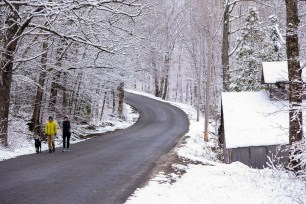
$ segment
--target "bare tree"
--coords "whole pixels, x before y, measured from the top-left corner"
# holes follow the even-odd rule
[[[302,89],[303,85],[302,74],[302,70],[300,66],[299,46],[298,27],[300,22],[298,14],[298,0],[286,0],[287,27],[286,34],[286,40],[287,52],[288,64],[289,86],[289,104],[290,108],[289,113],[289,141],[292,146],[296,142],[302,140],[303,136],[303,130],[302,99]],[[300,169],[299,161],[295,159],[291,158],[291,163],[296,171]],[[297,154],[297,152],[293,152],[293,155]]]
[[[229,0],[225,0],[224,4],[223,19],[223,26],[222,45],[221,50],[222,56],[223,76],[223,91],[229,91],[229,76],[230,56],[230,41],[229,37],[231,33],[230,26],[230,24],[233,19],[229,18],[231,17],[231,14],[236,5],[239,1],[235,0],[237,1],[230,2]]]
[[[92,47],[95,52],[94,56],[100,57],[95,53],[115,53],[118,48],[108,36],[115,31],[116,35],[112,35],[118,42],[121,37],[120,32],[129,33],[129,30],[123,25],[128,25],[128,20],[133,21],[133,18],[138,16],[141,12],[141,6],[137,0],[123,1],[73,1],[41,1],[37,0],[31,1],[15,1],[5,0],[0,2],[1,20],[0,41],[1,45],[0,52],[0,96],[0,139],[2,144],[7,145],[8,120],[12,79],[15,56],[18,52],[21,46],[19,46],[21,39],[31,35],[51,35],[56,36],[65,41],[70,41]],[[53,103],[55,103],[57,92],[57,82],[60,78],[61,72],[57,76],[51,92],[54,97]],[[44,57],[44,48],[42,53],[23,61],[32,61],[40,56]],[[34,115],[37,120],[39,112],[37,105]],[[58,66],[63,65],[58,63]],[[38,82],[43,84],[43,81]]]
[[[45,39],[42,44],[42,49],[43,53],[41,57],[41,70],[39,76],[38,83],[35,100],[33,113],[32,117],[33,127],[34,129],[39,123],[40,116],[42,104],[43,94],[44,90],[43,88],[45,84],[45,81],[47,73],[47,62],[48,50],[48,46],[49,44],[48,39]]]
[[[7,11],[4,22],[7,28],[5,33],[2,37],[2,43],[0,65],[0,95],[2,96],[0,99],[0,139],[2,144],[7,145],[7,139],[8,119],[10,99],[10,94],[13,72],[13,66],[14,54],[17,48],[17,44],[21,36],[25,30],[28,26],[33,17],[32,15],[27,16],[23,19],[20,19],[19,10],[19,5],[13,6],[12,4],[8,3],[9,10]],[[34,8],[33,13],[41,12],[41,8]],[[6,10],[2,7],[0,3],[0,10]]]

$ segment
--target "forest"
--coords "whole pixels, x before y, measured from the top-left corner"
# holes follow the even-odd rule
[[[50,114],[58,119],[68,114],[77,124],[101,124],[107,118],[123,118],[123,110],[124,88],[133,89],[150,93],[165,100],[181,102],[194,106],[198,110],[198,114],[208,114],[210,120],[215,121],[217,131],[220,120],[221,92],[257,91],[268,89],[261,82],[262,62],[277,61],[289,61],[289,100],[292,107],[290,129],[291,143],[302,139],[302,101],[301,92],[303,84],[300,71],[306,66],[306,8],[305,1],[289,0],[224,0],[220,1],[210,0],[157,0],[153,1],[143,0],[82,0],[78,1],[40,0],[22,1],[1,0],[0,5],[0,42],[1,46],[0,75],[0,143],[5,146],[10,145],[10,137],[21,130],[15,127],[18,122],[31,123],[30,129],[44,122]]]

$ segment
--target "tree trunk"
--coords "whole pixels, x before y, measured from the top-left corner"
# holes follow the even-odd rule
[[[185,94],[186,92],[185,99],[185,103],[188,104],[189,100],[189,85],[190,81],[187,81],[186,84],[186,89]]]
[[[8,118],[9,114],[10,94],[12,80],[13,64],[14,53],[15,53],[17,46],[18,38],[15,38],[20,35],[23,31],[17,29],[23,29],[13,22],[17,21],[18,17],[13,11],[8,18],[7,27],[7,34],[4,38],[3,46],[4,50],[2,52],[0,62],[0,96],[1,94],[0,101],[0,142],[6,147],[8,143]],[[18,8],[15,9],[18,10]]]
[[[79,99],[80,97],[80,89],[82,82],[83,75],[82,73],[78,73],[77,76],[73,90],[72,95],[71,93],[70,104],[70,115],[75,115],[75,112],[77,108]]]
[[[161,96],[163,100],[166,100],[168,90],[169,80],[170,63],[170,59],[167,54],[165,58],[165,77],[164,75],[161,85],[162,83],[161,87],[162,93],[161,91]]]
[[[0,141],[3,145],[7,146],[8,132],[8,121],[9,111],[10,97],[10,93],[12,78],[12,68],[13,66],[12,61],[12,57],[10,54],[4,53],[2,56],[1,62],[1,66],[0,70],[4,68],[4,70],[1,74],[0,91],[1,98],[0,96]]]
[[[165,80],[164,74],[161,79],[160,84],[159,91],[157,97],[162,97],[164,88]]]
[[[114,88],[112,88],[112,112],[115,113],[116,105],[116,96]]]
[[[155,89],[155,96],[158,97],[159,97],[159,87],[158,76],[156,68],[154,71],[154,75]]]
[[[120,84],[118,88],[118,113],[120,118],[123,118],[123,111],[124,95],[124,82],[120,82]]]
[[[20,37],[29,24],[33,17],[29,17],[19,25],[16,23],[19,22],[19,15],[18,17],[19,6],[15,5],[11,5],[10,10],[7,14],[7,22],[4,23],[8,24],[3,27],[7,28],[5,36],[0,36],[3,38],[1,46],[3,46],[3,50],[1,51],[0,68],[0,96],[1,94],[0,101],[0,141],[3,145],[7,146],[8,134],[8,119],[9,113],[10,95],[13,70],[13,62],[14,54],[17,48],[17,44]],[[41,8],[37,8],[38,12]]]
[[[57,101],[57,96],[59,87],[58,83],[60,78],[61,73],[58,71],[57,70],[54,76],[52,81],[50,94],[49,109],[51,114],[54,114],[54,118],[55,117],[57,113],[56,112],[56,108],[55,108]]]
[[[169,79],[169,74],[167,74],[165,78],[165,82],[162,98],[164,100],[166,100],[168,89],[169,81],[168,77]]]
[[[62,113],[63,115],[67,115],[68,113],[68,95],[67,93],[68,89],[66,88],[67,80],[67,72],[62,73],[64,74],[63,85],[62,89],[63,93],[62,104]]]
[[[48,39],[46,39],[43,43],[42,48],[43,52],[41,59],[41,65],[42,69],[40,74],[38,82],[39,86],[37,86],[36,98],[35,100],[34,109],[32,117],[33,121],[33,128],[35,128],[39,123],[39,121],[41,109],[43,94],[43,89],[45,82],[47,71],[46,62],[47,64],[47,53],[48,43]],[[35,129],[31,130],[32,131]]]
[[[229,91],[229,85],[228,87],[229,81],[229,40],[229,36],[230,28],[229,24],[230,16],[229,9],[229,5],[225,5],[225,8],[223,16],[223,35],[221,52],[222,54],[222,58],[223,76],[223,91]]]
[[[100,117],[100,122],[102,119],[103,115],[106,101],[107,91],[106,93],[105,91],[103,100],[102,105]]]
[[[58,44],[57,47],[58,45],[56,52],[56,60],[55,65],[57,70],[55,70],[55,74],[51,85],[51,90],[50,103],[49,107],[52,114],[56,114],[53,116],[55,116],[59,113],[57,112],[55,107],[56,107],[58,92],[61,88],[63,90],[64,88],[59,84],[62,72],[62,70],[60,69],[62,65],[62,61],[64,54],[64,47],[62,47],[66,44],[65,41],[61,40]],[[58,71],[59,70],[61,71]]]
[[[302,70],[300,66],[299,48],[298,29],[299,22],[298,13],[298,0],[286,0],[287,25],[286,36],[287,56],[288,60],[289,90],[289,104],[290,108],[289,115],[289,141],[291,145],[298,141],[302,140],[303,134],[302,108]],[[295,171],[297,171],[301,168],[299,163],[301,162],[291,157],[291,163]],[[299,152],[293,152],[292,156],[295,155]]]

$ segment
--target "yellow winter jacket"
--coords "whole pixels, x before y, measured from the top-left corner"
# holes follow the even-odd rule
[[[45,130],[45,134],[48,135],[56,135],[58,130],[57,126],[57,122],[56,124],[55,120],[52,120],[50,123],[49,119],[46,123]]]

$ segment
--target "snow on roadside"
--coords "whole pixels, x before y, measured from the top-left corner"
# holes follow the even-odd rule
[[[9,123],[9,136],[8,141],[9,145],[8,147],[4,147],[0,145],[0,161],[1,161],[17,157],[18,156],[35,153],[34,140],[31,133],[28,129],[28,127],[25,121],[20,119],[16,119]],[[115,117],[108,121],[103,121],[107,124],[112,124],[101,127],[98,127],[94,130],[85,129],[85,126],[77,126],[72,122],[72,129],[71,144],[80,142],[86,139],[80,139],[77,135],[83,135],[96,134],[103,133],[120,129],[124,129],[132,125],[136,122],[139,117],[139,114],[135,112],[131,106],[124,104],[124,113],[125,121]],[[56,147],[62,147],[62,134],[60,128],[59,129],[58,135],[55,139],[55,143]],[[42,151],[46,150],[48,149],[47,142],[43,140],[42,145]]]
[[[139,117],[139,115],[130,105],[126,104],[124,104],[123,112],[124,118],[125,119],[121,119],[116,117],[109,117],[109,119],[105,119],[102,123],[98,123],[90,126],[94,129],[88,128],[88,125],[79,125],[80,128],[72,130],[75,134],[80,135],[84,135],[84,136],[88,135],[99,134],[107,132],[109,132],[120,129],[124,129],[130,126],[136,122]]]
[[[190,127],[189,131],[186,135],[186,143],[177,149],[178,155],[189,160],[202,163],[197,165],[191,164],[186,165],[177,164],[173,164],[173,168],[187,172],[181,176],[174,173],[168,175],[161,171],[145,188],[139,189],[127,200],[126,204],[135,204],[139,203],[154,204],[163,203],[173,204],[186,203],[190,204],[195,203],[206,203],[204,204],[217,203],[223,204],[232,203],[270,203],[274,204],[297,203],[306,203],[306,187],[305,182],[294,177],[294,175],[280,171],[268,169],[259,170],[250,168],[238,162],[228,165],[220,163],[217,158],[219,152],[211,151],[216,147],[217,141],[216,136],[210,135],[209,143],[205,143],[203,139],[204,120],[202,117],[198,123],[195,119],[197,114],[192,107],[183,104],[168,102],[186,112],[190,121]],[[30,138],[27,125],[21,120],[15,120],[10,124],[9,135],[9,148],[0,147],[0,161],[16,157],[20,155],[35,153],[33,138]],[[123,129],[135,123],[139,115],[134,113],[131,107],[126,105],[125,121],[112,121],[113,127],[107,126],[96,131],[72,130],[76,132],[78,131],[84,134],[91,134],[111,131],[115,129]],[[162,101],[164,101],[151,95],[132,91],[128,91],[138,94],[143,95]],[[61,146],[61,138],[57,138],[57,146]],[[47,143],[42,143],[43,150],[47,150]],[[83,141],[75,137],[73,143]]]
[[[228,165],[222,164],[213,166],[193,165],[188,165],[186,173],[174,183],[166,182],[167,177],[161,174],[153,180],[149,182],[148,186],[142,189],[138,189],[135,193],[126,203],[129,204],[162,204],[166,203],[173,204],[183,203],[194,204],[200,203],[211,204],[228,204],[245,203],[252,204],[267,203],[275,204],[298,203],[305,203],[305,189],[302,182],[296,182],[292,183],[286,174],[283,174],[284,177],[277,177],[268,169],[261,170],[251,169],[239,162]]]
[[[298,179],[293,174],[281,171],[266,168],[261,170],[251,168],[239,162],[228,164],[224,164],[218,161],[217,156],[219,154],[213,151],[217,145],[216,137],[210,134],[209,142],[205,143],[203,138],[204,122],[202,117],[198,123],[195,119],[196,117],[196,111],[191,107],[187,105],[177,103],[167,102],[182,109],[188,115],[190,122],[189,132],[185,135],[186,139],[186,143],[176,149],[179,156],[192,161],[191,163],[199,162],[200,164],[191,164],[183,165],[173,164],[173,168],[180,169],[186,173],[182,175],[176,175],[174,172],[169,175],[161,171],[155,178],[150,181],[146,187],[138,189],[135,192],[126,202],[126,204],[165,204],[163,203],[174,204],[184,203],[193,204],[217,204],[252,203],[257,204],[268,203],[276,204],[299,203],[306,203],[306,186],[305,181]],[[146,96],[157,100],[164,101],[149,94],[140,93],[132,90],[126,90],[129,92]]]

